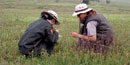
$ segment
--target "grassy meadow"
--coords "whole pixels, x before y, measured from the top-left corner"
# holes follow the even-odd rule
[[[76,45],[76,39],[72,38],[71,36],[71,32],[78,32],[79,28],[78,24],[78,20],[77,17],[72,17],[72,14],[74,10],[75,5],[79,4],[78,3],[78,1],[74,2],[75,1],[69,1],[71,2],[65,1],[67,2],[62,1],[58,3],[56,3],[52,1],[49,2],[49,0],[0,0],[0,65],[129,65],[130,63],[130,16],[130,7],[120,6],[106,5],[102,5],[97,3],[93,3],[88,6],[90,7],[97,11],[102,13],[110,22],[113,28],[115,33],[114,40],[114,44],[110,46],[110,51],[105,57],[100,54],[90,53],[81,54],[80,57],[75,49]],[[59,15],[59,21],[62,23],[58,26],[56,26],[54,27],[60,31],[59,34],[63,35],[61,36],[63,37],[59,38],[58,43],[55,47],[53,52],[52,53],[51,57],[48,57],[46,52],[41,58],[37,58],[35,57],[30,59],[26,59],[25,56],[21,55],[18,50],[18,42],[21,36],[28,27],[28,25],[39,18],[42,11],[44,11],[51,10],[49,9],[56,11]]]

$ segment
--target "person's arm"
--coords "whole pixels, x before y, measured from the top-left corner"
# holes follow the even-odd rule
[[[56,30],[51,29],[53,28],[48,27],[46,30],[46,35],[48,42],[52,42],[53,43],[57,42],[58,38],[58,32],[56,32]]]
[[[96,41],[97,37],[96,36],[97,32],[96,34],[96,27],[98,23],[96,22],[98,21],[92,21],[88,23],[86,29],[87,27],[87,35],[83,35],[73,32],[72,31],[72,36],[76,38],[79,38],[84,39],[90,41]]]
[[[96,35],[90,36],[82,35],[75,32],[72,32],[72,37],[84,39],[88,41],[96,41]]]
[[[87,31],[87,35],[91,41],[96,41],[97,37],[96,34],[97,36],[97,28],[96,28],[98,24],[98,22],[96,21],[92,21],[88,22],[88,23],[86,27]]]
[[[87,36],[79,34],[79,38],[85,39],[89,41],[96,41],[96,35],[91,36]]]

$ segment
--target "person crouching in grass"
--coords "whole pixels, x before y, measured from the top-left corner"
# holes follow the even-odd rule
[[[106,54],[108,51],[110,45],[112,44],[113,38],[114,33],[112,28],[110,24],[109,23],[109,22],[101,13],[97,12],[91,8],[88,8],[87,4],[81,3],[82,4],[78,4],[75,8],[75,13],[74,11],[73,16],[78,16],[76,17],[80,20],[79,21],[82,25],[80,29],[80,32],[79,33],[73,32],[72,33],[72,37],[77,38],[78,38],[77,47],[80,53],[80,50],[90,51],[94,51],[95,53],[99,53]]]
[[[58,15],[55,11],[51,10],[50,10],[46,12],[43,11],[41,14],[41,18],[30,24],[28,28],[24,33],[21,38],[18,44],[19,49],[20,53],[26,56],[27,57],[31,56],[32,54],[32,50],[34,54],[34,56],[41,56],[41,52],[43,52],[40,50],[44,49],[47,50],[48,56],[50,56],[52,51],[54,47],[57,42],[58,38],[58,33],[59,31],[55,29],[54,29],[53,25],[56,24],[54,25],[58,25],[60,24],[58,20]]]

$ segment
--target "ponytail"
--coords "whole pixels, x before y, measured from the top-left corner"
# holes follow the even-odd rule
[[[47,13],[43,12],[41,14],[41,18],[43,18],[47,20],[48,18],[48,20],[52,20],[54,18],[52,16]]]

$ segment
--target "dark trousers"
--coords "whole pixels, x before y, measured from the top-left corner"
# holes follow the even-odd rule
[[[19,49],[20,53],[26,56],[27,57],[31,57],[32,55],[32,51],[34,51],[33,55],[34,53],[34,56],[39,56],[37,57],[41,56],[41,52],[43,52],[42,49],[43,49],[47,50],[48,56],[50,56],[52,51],[54,47],[54,45],[50,45],[43,44],[39,45],[33,49],[30,50],[24,47],[19,47]]]
[[[78,51],[94,51],[94,53],[99,53],[106,54],[109,50],[109,46],[112,44],[113,38],[109,38],[105,40],[98,40],[95,42],[89,42],[85,40],[81,39],[78,39],[77,43],[77,47]]]
[[[34,50],[34,54],[37,55],[41,55],[41,52],[43,52],[42,49],[46,49],[46,50],[48,54],[48,56],[50,56],[52,51],[53,51],[54,45],[53,44],[51,45],[41,45],[35,48]]]

